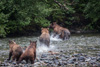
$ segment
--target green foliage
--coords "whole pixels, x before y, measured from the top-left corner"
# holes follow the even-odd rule
[[[49,5],[44,2],[36,2],[35,4],[35,8],[36,8],[34,12],[35,17],[34,18],[34,22],[36,23],[40,23],[40,25],[44,26],[42,27],[47,27],[50,23],[50,21],[45,18],[47,17],[51,14],[52,10],[53,9],[49,7]]]
[[[74,26],[75,24],[80,26],[84,25],[83,20],[86,20],[85,24],[86,23],[88,23],[84,26],[86,30],[87,29],[100,29],[100,22],[99,24],[100,18],[100,6],[99,8],[100,4],[100,1],[96,0],[85,0],[87,1],[81,0],[1,0],[0,3],[0,37],[5,37],[7,35],[11,33],[15,33],[16,31],[18,32],[19,30],[19,32],[23,31],[23,28],[27,26],[33,25],[34,27],[31,28],[34,28],[35,26],[36,24],[39,28],[42,27],[48,27],[50,24],[50,22],[55,21],[62,23],[62,22],[69,27],[72,25]]]
[[[90,0],[92,1],[89,0],[87,4],[86,5],[85,9],[84,10],[85,16],[86,18],[90,18],[92,22],[88,24],[90,25],[87,25],[87,28],[94,29],[95,23],[97,28],[98,27],[99,29],[100,25],[99,27],[96,23],[98,23],[98,20],[100,20],[100,6],[99,8],[100,4],[100,1],[96,0]]]
[[[7,27],[4,25],[0,25],[0,35],[1,37],[5,37],[6,33],[5,28]]]

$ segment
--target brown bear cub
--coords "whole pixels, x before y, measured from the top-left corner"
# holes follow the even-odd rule
[[[50,43],[50,37],[49,32],[49,28],[41,28],[41,36],[39,38],[40,44],[43,44],[49,47]]]
[[[11,59],[11,55],[12,56],[12,60],[15,60],[15,58],[17,62],[18,61],[20,57],[23,52],[22,48],[13,41],[9,41],[9,48],[10,48],[9,52],[9,56],[8,60],[10,60]]]
[[[33,63],[34,65],[34,61],[36,57],[36,42],[38,41],[32,41],[34,42],[30,41],[30,45],[26,48],[25,52],[21,55],[19,61],[16,63],[20,63],[23,59],[24,60],[28,63],[28,60],[30,60],[32,65]]]
[[[64,28],[60,26],[55,22],[54,22],[49,26],[53,28],[54,32],[54,36],[53,37],[55,37],[57,35],[59,35],[59,39],[60,38],[64,40],[71,38],[70,37],[70,31],[66,28]]]

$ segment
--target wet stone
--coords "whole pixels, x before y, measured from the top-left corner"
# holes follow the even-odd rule
[[[78,62],[73,63],[76,65],[77,65],[80,63]]]
[[[100,54],[97,55],[100,57]]]
[[[57,66],[59,63],[59,61],[58,60],[54,60],[54,62]]]
[[[58,56],[54,57],[57,59],[60,59],[60,57]]]
[[[78,60],[82,62],[85,62],[85,57],[84,56],[80,56],[79,58],[78,56]]]
[[[61,66],[65,65],[63,64],[61,60],[58,65]]]
[[[91,57],[91,60],[96,60],[96,57]]]
[[[59,67],[57,65],[53,64],[51,64],[51,67]]]
[[[74,61],[72,60],[68,60],[69,65],[70,64],[74,64]]]
[[[87,67],[87,64],[84,62],[80,63],[82,65],[80,66]]]
[[[66,61],[69,60],[63,57],[61,57],[62,62],[63,61]]]
[[[45,63],[49,63],[49,61],[48,60],[44,60]]]
[[[14,65],[14,67],[19,67],[19,65]]]
[[[4,60],[5,63],[6,61],[6,63],[10,61],[6,60],[8,59]]]
[[[8,64],[6,63],[3,65],[8,66]]]
[[[74,57],[70,59],[68,59],[75,62],[77,59],[78,58]]]
[[[41,58],[43,58],[47,57],[47,54],[43,54],[42,53]]]
[[[100,63],[96,63],[97,66],[100,67]]]
[[[65,61],[61,62],[65,65],[67,65],[67,62]]]
[[[66,55],[63,57],[68,58],[70,57]]]
[[[12,63],[12,60],[7,61],[10,63]]]
[[[40,58],[41,61],[48,60],[50,59],[47,58]]]
[[[37,66],[41,64],[40,62],[37,62],[33,64],[35,65],[33,66]]]
[[[49,61],[49,64],[52,64],[53,62],[54,61]]]
[[[20,63],[25,64],[26,64],[26,61],[24,60]]]
[[[78,56],[83,56],[83,54],[82,53],[78,53]]]
[[[96,59],[98,60],[96,61],[100,62],[100,57]]]
[[[84,60],[87,62],[89,62],[91,59],[91,57],[89,57]]]
[[[67,67],[75,67],[75,64],[68,64]]]
[[[75,54],[72,56],[77,57],[78,57],[82,54]]]
[[[0,66],[5,66],[5,64],[0,64]]]
[[[11,63],[14,65],[16,65],[16,62]]]
[[[96,61],[97,60],[90,60],[90,63],[94,64]]]

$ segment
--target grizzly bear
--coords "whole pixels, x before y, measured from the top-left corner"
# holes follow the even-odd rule
[[[8,60],[10,60],[11,59],[11,55],[12,56],[12,60],[14,60],[18,61],[20,57],[23,52],[22,48],[13,41],[10,40],[9,43],[9,48],[10,48],[9,52],[9,56]]]
[[[71,38],[70,37],[70,31],[66,28],[64,28],[60,26],[55,22],[54,22],[49,26],[53,28],[54,32],[54,36],[53,37],[55,37],[57,35],[59,35],[59,39],[60,38],[64,40]]]
[[[34,61],[36,57],[36,42],[38,41],[30,41],[30,45],[26,48],[25,52],[21,55],[19,61],[16,63],[20,63],[23,59],[24,60],[28,63],[28,60],[30,60],[32,65],[33,63],[34,65]]]
[[[49,32],[49,28],[41,28],[41,37],[40,35],[39,40],[40,44],[43,44],[47,46],[48,48],[50,44],[50,37]]]

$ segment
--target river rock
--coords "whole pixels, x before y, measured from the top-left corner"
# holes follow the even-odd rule
[[[80,56],[79,58],[78,56],[78,60],[82,62],[85,62],[85,57],[84,56]]]
[[[98,56],[97,61],[100,62],[100,57],[99,58]]]
[[[47,57],[47,54],[43,54],[42,53],[41,58],[43,58]]]

